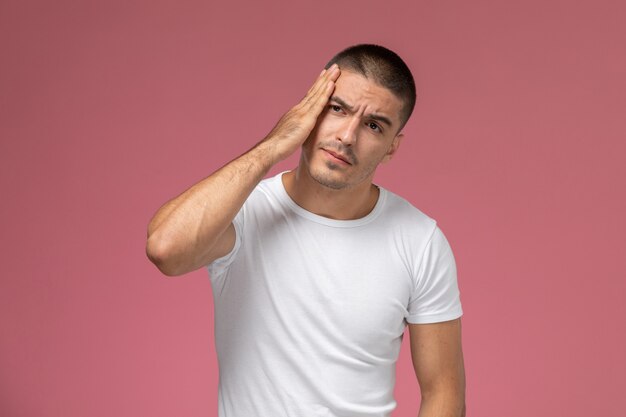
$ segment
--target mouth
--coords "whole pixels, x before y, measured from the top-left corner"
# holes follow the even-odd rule
[[[322,149],[330,158],[336,162],[345,164],[349,165],[353,165],[352,164],[349,159],[349,158],[339,153],[332,151],[328,149],[322,148]]]

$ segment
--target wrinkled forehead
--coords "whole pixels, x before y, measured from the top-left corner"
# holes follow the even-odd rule
[[[400,124],[400,117],[403,106],[402,100],[387,88],[370,79],[359,73],[345,69],[341,73],[337,80],[333,96],[338,96],[355,110],[355,112],[381,114],[391,119],[397,128]]]

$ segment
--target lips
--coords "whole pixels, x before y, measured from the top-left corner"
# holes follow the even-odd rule
[[[333,157],[342,161],[347,164],[352,165],[352,164],[347,156],[341,154],[325,148],[322,148],[322,150],[329,154]]]

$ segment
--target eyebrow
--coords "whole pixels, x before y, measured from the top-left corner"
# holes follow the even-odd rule
[[[371,113],[363,116],[386,124],[390,127],[394,126],[391,120],[385,116],[379,114]],[[338,96],[332,96],[329,100],[335,102],[351,112],[354,112],[354,108]]]

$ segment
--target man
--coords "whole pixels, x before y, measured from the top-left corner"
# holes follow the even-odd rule
[[[377,166],[393,157],[404,134],[400,132],[412,112],[415,100],[415,87],[411,72],[394,52],[377,45],[355,45],[332,58],[300,103],[287,112],[260,143],[163,206],[149,223],[147,255],[165,275],[176,276],[208,265],[214,295],[216,347],[219,365],[219,417],[389,416],[396,405],[393,395],[395,367],[405,327],[409,325],[412,359],[422,395],[419,417],[463,416],[465,411],[465,381],[461,342],[461,309],[453,253],[436,222],[398,196],[371,183]],[[302,147],[298,168],[263,180],[269,169]]]

